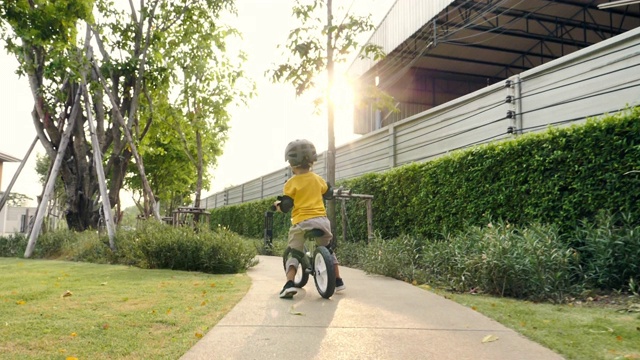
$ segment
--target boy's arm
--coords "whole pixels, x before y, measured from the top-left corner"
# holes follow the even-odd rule
[[[276,209],[282,212],[286,213],[290,211],[293,207],[293,199],[290,197],[285,195],[283,196],[278,196],[278,200],[273,204],[276,206]]]
[[[334,194],[333,189],[330,183],[327,182],[327,190],[322,196],[324,200],[331,200],[334,198]]]

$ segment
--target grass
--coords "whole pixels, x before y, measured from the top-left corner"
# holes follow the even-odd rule
[[[568,359],[640,359],[640,299],[622,296],[614,297],[604,297],[560,305],[547,304],[481,295],[461,294],[452,294],[436,290],[440,294],[451,300],[471,308],[489,317],[562,355]],[[431,290],[428,286],[421,286]]]
[[[243,297],[251,284],[248,275],[212,275],[200,273],[164,270],[144,270],[132,267],[44,260],[0,258],[0,359],[176,359],[185,353]]]

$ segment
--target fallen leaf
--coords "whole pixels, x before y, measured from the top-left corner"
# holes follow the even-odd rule
[[[15,303],[18,305],[24,305],[26,302],[27,301],[21,300],[20,300]]]
[[[606,327],[607,330],[605,330],[599,331],[590,329],[589,331],[593,333],[604,333],[608,332],[612,333],[615,331],[612,328]]]
[[[499,338],[493,335],[487,335],[482,339],[482,343],[485,343],[497,341]]]
[[[622,341],[623,340],[622,336],[616,336],[616,340],[618,341]]]
[[[203,337],[203,334],[201,333],[196,332],[195,335],[195,337],[199,339]]]
[[[78,360],[78,358],[76,357],[66,357],[66,360]]]
[[[110,324],[106,323],[104,324],[103,324],[102,328],[104,329],[102,330],[106,330],[109,329],[109,325]]]
[[[68,297],[73,295],[71,291],[68,290],[64,292],[61,297],[64,298],[64,297]]]
[[[77,333],[73,332],[70,334],[72,337],[76,337],[77,335]]]
[[[304,315],[304,313],[296,311],[295,310],[293,304],[290,308],[290,309],[289,313],[293,315],[305,316]]]

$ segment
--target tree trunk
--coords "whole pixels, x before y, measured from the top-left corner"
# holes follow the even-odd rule
[[[201,132],[198,130],[196,130],[197,157],[197,162],[196,166],[197,170],[197,177],[194,207],[199,208],[201,200],[201,194],[203,179],[203,158],[202,145]]]
[[[327,97],[328,129],[327,169],[327,181],[331,186],[335,186],[335,156],[334,111],[334,105],[329,95],[329,91],[331,91],[334,81],[334,61],[332,31],[327,31],[327,63],[328,85]],[[330,220],[333,237],[333,246],[336,246],[336,223],[335,200],[327,200],[327,216]],[[332,26],[332,0],[327,0],[327,27],[329,30]]]

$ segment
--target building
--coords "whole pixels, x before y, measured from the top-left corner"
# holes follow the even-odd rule
[[[20,159],[11,156],[0,152],[0,189],[2,189],[2,181],[3,167],[3,163],[8,162],[20,162]]]
[[[36,208],[32,207],[11,207],[7,205],[0,209],[0,236],[20,232],[25,234],[28,230],[28,225],[30,220],[36,212]],[[2,187],[2,175],[3,163],[8,162],[20,162],[20,159],[11,156],[0,152],[0,190]]]
[[[363,99],[367,106],[356,108],[354,123],[356,133],[364,135],[347,144],[336,147],[335,160],[336,182],[370,173],[378,173],[411,163],[429,161],[453,152],[481,144],[513,138],[526,133],[542,131],[551,127],[577,124],[587,119],[618,112],[632,106],[640,106],[640,0],[605,1],[597,0],[397,0],[368,41],[382,47],[387,56],[381,61],[357,60],[349,67],[350,76],[359,79],[362,88],[375,86],[393,97],[399,112],[389,112],[375,109],[375,98]],[[225,189],[204,199],[204,207],[213,208],[258,200],[281,194],[283,184],[292,175],[286,167],[242,184]],[[313,169],[322,177],[327,173],[326,153],[321,153]],[[603,4],[618,5],[624,6],[601,8]]]
[[[574,0],[398,0],[377,28],[367,43],[381,46],[387,56],[379,61],[358,59],[349,67],[349,75],[358,79],[362,87],[375,86],[394,98],[398,111],[376,110],[375,99],[363,99],[366,105],[355,108],[354,133],[365,134],[453,100],[531,69],[626,32],[640,26],[640,1]],[[618,5],[603,8],[603,4]]]

